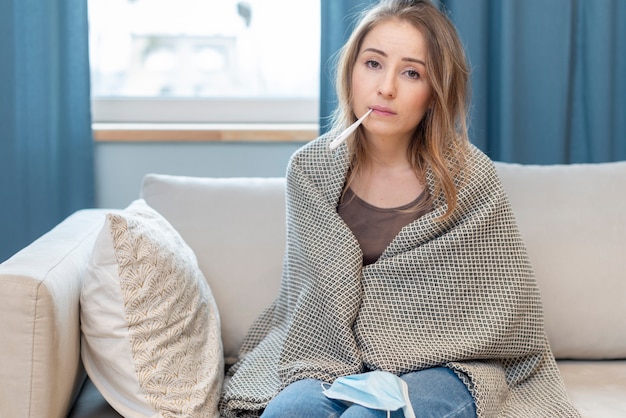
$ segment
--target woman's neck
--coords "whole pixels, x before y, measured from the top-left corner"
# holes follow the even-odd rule
[[[402,169],[410,166],[410,162],[408,158],[408,150],[410,139],[397,139],[377,138],[367,138],[365,147],[366,153],[366,160],[364,165],[369,165],[373,169],[377,168],[382,169]]]
[[[351,185],[352,190],[363,200],[377,207],[386,208],[398,207],[413,201],[421,194],[424,188],[414,168],[408,158],[407,148],[394,143],[383,141],[367,143],[366,153],[367,157],[361,166]]]

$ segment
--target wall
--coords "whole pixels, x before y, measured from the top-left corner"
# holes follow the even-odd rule
[[[128,142],[96,142],[95,147],[96,191],[96,207],[107,208],[123,208],[139,196],[141,184],[144,175],[150,173],[211,177],[261,176],[280,177],[284,176],[287,163],[292,153],[306,142],[181,142],[177,143],[145,142],[140,143]]]

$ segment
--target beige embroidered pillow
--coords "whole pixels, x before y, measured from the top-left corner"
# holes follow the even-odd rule
[[[142,200],[136,200],[125,210],[109,214],[98,237],[88,265],[81,295],[81,355],[89,377],[112,407],[126,417],[215,417],[223,378],[223,353],[220,332],[219,316],[211,290],[199,269],[193,252],[168,222]]]

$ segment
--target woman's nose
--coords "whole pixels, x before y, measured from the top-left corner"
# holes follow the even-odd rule
[[[378,94],[386,98],[394,98],[396,95],[396,82],[395,77],[391,74],[386,74],[380,78],[380,83],[378,89]]]

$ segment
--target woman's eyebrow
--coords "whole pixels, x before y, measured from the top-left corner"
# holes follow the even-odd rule
[[[420,64],[426,67],[426,63],[423,60],[415,58],[407,57],[402,58],[403,61],[411,62]],[[367,48],[362,51],[364,52],[373,52],[387,58],[387,54],[383,51],[375,48]]]

